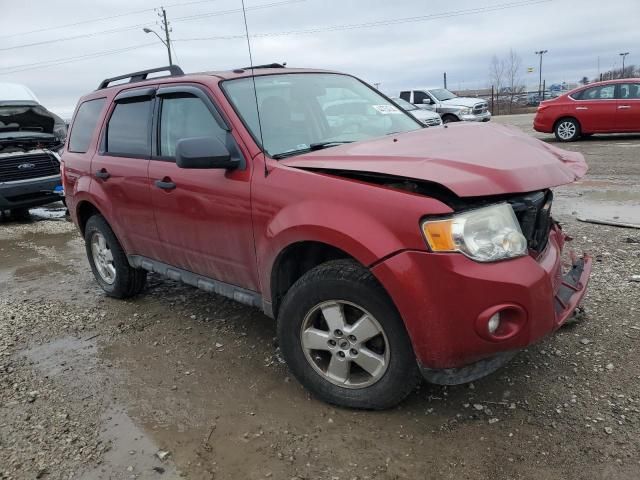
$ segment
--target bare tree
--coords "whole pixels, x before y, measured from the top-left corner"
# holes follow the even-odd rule
[[[496,110],[499,110],[499,95],[502,90],[504,86],[505,78],[505,64],[504,60],[500,59],[495,55],[492,58],[490,65],[489,74],[490,81],[492,85],[495,89],[496,95]]]
[[[522,67],[522,58],[511,48],[505,60],[504,65],[505,74],[509,97],[509,113],[511,113],[514,101],[514,97],[524,91],[524,87],[522,85],[521,71]]]

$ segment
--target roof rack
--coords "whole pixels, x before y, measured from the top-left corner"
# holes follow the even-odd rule
[[[286,68],[286,62],[282,64],[276,63],[275,63],[260,65],[256,65],[252,66],[242,67],[242,70],[260,69],[279,68]]]
[[[184,75],[183,69],[176,65],[169,65],[171,66],[162,67],[135,72],[110,78],[107,78],[100,83],[98,90],[106,88],[113,82],[129,78],[130,79],[128,83],[133,83],[146,80],[149,74],[159,72],[168,71],[170,77]]]

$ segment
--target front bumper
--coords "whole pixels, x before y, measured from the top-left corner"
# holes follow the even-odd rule
[[[475,114],[461,115],[460,118],[462,121],[481,122],[486,122],[490,120],[491,118],[491,114],[488,110],[487,112],[480,114]]]
[[[514,352],[535,343],[559,328],[573,312],[584,295],[591,269],[591,259],[587,256],[575,260],[569,273],[563,277],[560,257],[565,236],[555,227],[551,232],[546,250],[536,259],[530,256],[488,264],[475,262],[462,255],[409,251],[400,253],[375,266],[372,271],[385,287],[393,299],[407,327],[418,361],[425,373],[434,370],[459,369],[473,365],[480,361],[487,362],[494,356],[506,357],[508,352]],[[482,327],[481,321],[496,309],[506,306],[518,315],[518,327],[514,334],[499,338],[491,338]],[[462,375],[469,382],[472,375]]]
[[[49,177],[13,182],[0,183],[0,210],[9,210],[23,208],[30,208],[58,201],[62,198],[58,193],[54,192],[55,188],[61,184],[61,179],[60,175],[55,175]]]

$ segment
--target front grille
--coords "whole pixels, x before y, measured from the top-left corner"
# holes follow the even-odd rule
[[[60,166],[58,160],[52,155],[45,153],[39,153],[35,154],[31,154],[10,156],[5,158],[0,158],[0,182],[7,182],[32,179],[57,175],[60,174]]]
[[[428,126],[436,126],[441,125],[442,122],[440,118],[434,118],[430,119],[427,119],[422,122]]]
[[[488,104],[486,103],[479,103],[481,104],[476,104],[473,109],[473,113],[476,114],[482,114],[487,112],[488,110]]]
[[[551,191],[541,191],[514,198],[508,200],[512,207],[518,220],[523,234],[527,240],[528,245],[530,249],[536,252],[542,252],[546,246],[552,224],[551,211],[552,200],[553,196]]]

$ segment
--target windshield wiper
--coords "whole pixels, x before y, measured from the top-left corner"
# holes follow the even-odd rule
[[[300,154],[331,147],[349,143],[353,143],[353,141],[328,141],[326,142],[322,142],[314,143],[310,144],[308,148],[297,149],[276,154],[271,156],[274,159],[281,159]]]
[[[314,143],[310,144],[310,150],[319,150],[330,147],[335,146],[337,146],[342,144],[353,143],[353,141],[325,141],[327,142],[322,142]]]

